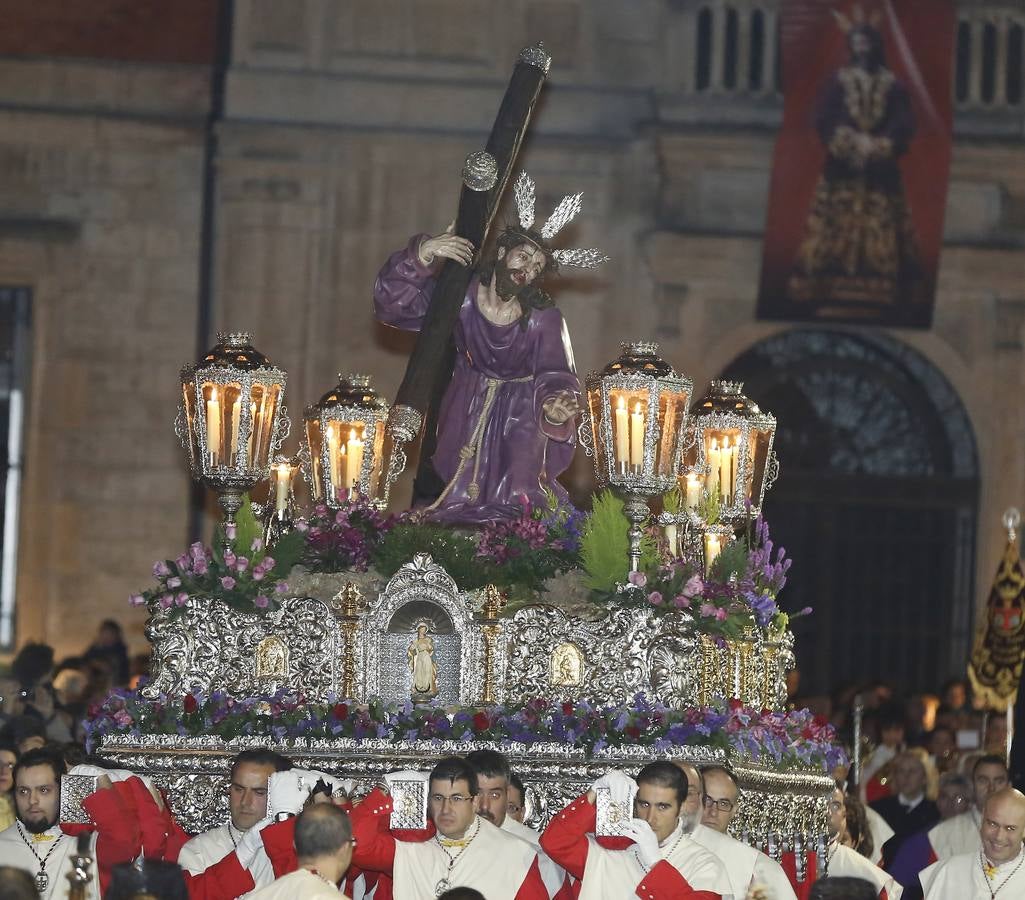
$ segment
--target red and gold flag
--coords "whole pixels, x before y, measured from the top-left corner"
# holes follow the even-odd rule
[[[1009,531],[1008,541],[988,599],[984,618],[978,629],[968,672],[975,693],[989,708],[1004,711],[1013,703],[1021,679],[1025,652],[1025,574],[1012,527]]]

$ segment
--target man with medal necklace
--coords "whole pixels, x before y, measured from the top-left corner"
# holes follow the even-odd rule
[[[360,868],[385,873],[393,878],[393,896],[402,900],[434,900],[453,887],[469,887],[478,890],[490,900],[548,900],[549,895],[540,873],[537,853],[530,844],[499,828],[477,814],[474,801],[478,791],[477,775],[464,759],[450,757],[441,760],[431,772],[428,785],[429,839],[398,839],[389,827],[392,799],[386,786],[379,786],[355,809],[352,821],[356,844],[352,862]]]
[[[27,870],[31,873],[41,900],[65,897],[68,886],[67,873],[72,869],[76,841],[62,830],[59,819],[61,793],[60,779],[65,769],[64,762],[58,754],[46,747],[26,752],[14,767],[16,821],[0,833],[0,864]],[[86,897],[92,900],[101,896],[96,873],[100,865],[107,868],[117,863],[130,862],[138,852],[139,840],[137,825],[107,777],[98,778],[98,789],[83,800],[82,805],[94,823],[96,834],[92,843],[92,853],[99,863],[86,887]]]

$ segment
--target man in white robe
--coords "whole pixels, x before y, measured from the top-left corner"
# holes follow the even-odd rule
[[[994,900],[997,896],[1011,900],[1025,897],[1025,795],[1009,787],[992,794],[985,803],[980,831],[981,849],[977,852],[964,853],[933,864],[919,874],[926,900]]]
[[[62,829],[59,820],[61,789],[60,779],[64,771],[64,760],[49,748],[39,748],[24,753],[13,768],[16,821],[0,833],[0,865],[26,870],[32,875],[42,900],[64,900],[69,887],[68,875],[72,870],[77,840]],[[96,900],[100,895],[97,860],[106,868],[116,864],[131,861],[138,852],[140,844],[138,828],[129,808],[122,801],[108,777],[102,775],[98,780],[99,788],[81,803],[95,825],[89,841],[89,851],[95,860],[85,890],[86,900]]]
[[[267,887],[261,888],[249,895],[254,900],[292,900],[297,897],[312,900],[346,900],[338,886],[350,864],[353,844],[351,826],[347,814],[332,803],[317,803],[307,808],[296,817],[294,827],[294,842],[297,858],[297,869],[280,877]]]
[[[928,834],[932,857],[929,861],[942,860],[966,853],[977,853],[981,845],[980,832],[982,811],[990,795],[1005,788],[1008,784],[1008,772],[1005,762],[1000,756],[982,756],[974,765],[972,777],[975,806],[966,812],[941,822],[932,828]]]
[[[727,830],[736,812],[739,794],[734,783],[729,786],[717,783],[717,792],[732,797],[733,808],[728,817],[717,817],[718,828],[709,827],[696,820],[705,807],[706,797],[703,778],[697,767],[689,763],[676,762],[688,781],[688,793],[683,812],[684,816],[695,820],[691,835],[695,842],[709,850],[723,863],[735,900],[796,900],[796,895],[782,867],[763,852],[728,835]],[[712,772],[714,782],[718,773]]]
[[[399,840],[390,830],[389,821],[392,810],[392,797],[383,787],[376,788],[354,809],[352,819],[356,843],[353,861],[358,868],[382,873],[393,878],[393,896],[402,900],[433,900],[448,888],[469,887],[478,890],[490,900],[549,900],[548,892],[540,873],[537,853],[529,843],[496,826],[476,813],[477,776],[466,761],[455,756],[440,760],[429,776],[428,807],[433,828],[408,840]]]
[[[828,829],[829,841],[826,848],[824,865],[819,879],[839,876],[860,878],[870,882],[876,888],[878,900],[900,900],[903,889],[894,879],[868,859],[844,843],[846,832],[846,812],[843,789],[838,785],[830,797],[828,809]]]
[[[615,801],[629,796],[632,779],[614,769],[597,781],[592,789],[552,819],[541,838],[541,847],[572,876],[580,880],[579,900],[621,900],[635,896],[645,900],[708,900],[731,896],[729,882],[719,860],[692,839],[687,832],[696,822],[696,815],[688,820],[682,813],[689,791],[683,773],[671,763],[659,762],[645,766],[637,776],[633,806],[634,817],[624,831],[627,847],[613,850],[608,845],[622,846],[623,838],[608,841],[595,836],[597,823],[596,788],[609,787]]]
[[[229,800],[229,818],[227,822],[194,837],[182,846],[178,858],[178,864],[191,875],[198,875],[236,851],[245,834],[264,819],[267,813],[268,780],[274,772],[288,771],[293,766],[288,759],[271,750],[257,748],[240,752],[232,762],[230,773]],[[257,888],[269,885],[274,879],[273,867],[263,848],[258,843],[248,867]]]
[[[478,750],[467,754],[466,760],[477,775],[478,789],[476,800],[476,811],[478,815],[507,832],[529,843],[538,855],[540,873],[551,898],[572,896],[566,873],[545,854],[540,845],[540,834],[528,826],[512,818],[508,813],[511,778],[511,769],[507,760],[501,753],[491,750]]]

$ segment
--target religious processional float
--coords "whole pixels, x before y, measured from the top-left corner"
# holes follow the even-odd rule
[[[109,760],[153,778],[169,795],[181,824],[193,833],[225,821],[227,760],[245,747],[272,745],[300,765],[354,779],[363,794],[387,771],[430,768],[439,757],[487,747],[505,753],[526,784],[530,824],[541,826],[611,766],[631,771],[660,758],[729,765],[742,789],[735,836],[773,852],[822,848],[832,769],[845,759],[831,728],[804,710],[786,711],[785,674],[794,666],[793,636],[776,601],[790,564],[761,516],[762,500],[779,471],[773,445],[776,420],[743,394],[743,385],[720,381],[694,402],[691,382],[660,357],[655,343],[624,343],[622,355],[587,380],[578,441],[592,461],[599,489],[586,513],[555,491],[475,527],[452,526],[418,509],[386,516],[390,489],[407,464],[404,449],[422,427],[425,408],[414,391],[425,379],[408,376],[391,407],[362,375],[348,375],[304,412],[302,448],[295,462],[276,455],[290,429],[284,405],[286,374],[253,348],[249,334],[224,334],[198,364],[181,370],[182,403],[176,426],[194,476],[216,492],[226,515],[209,546],[200,543],[153,567],[157,585],[131,598],[150,610],[151,678],[138,692],[116,691],[90,716],[89,743]],[[491,146],[466,164],[458,234],[467,205],[490,197],[475,237],[481,247],[497,197],[495,163],[503,149]],[[526,77],[540,68],[535,47],[522,55],[509,91]],[[300,468],[314,504],[299,510],[292,481]],[[415,820],[426,813],[426,794],[396,802]],[[632,811],[610,808],[601,821],[610,834]],[[260,509],[247,496],[266,480],[268,501]],[[449,263],[439,277],[432,310],[449,270],[464,268]],[[458,310],[467,280],[455,291]]]

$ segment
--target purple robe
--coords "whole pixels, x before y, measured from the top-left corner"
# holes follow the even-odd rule
[[[532,310],[526,329],[517,322],[507,325],[492,324],[479,311],[476,301],[479,279],[471,279],[454,331],[456,358],[454,373],[439,410],[437,446],[431,463],[447,486],[430,517],[448,523],[478,524],[521,515],[524,502],[532,506],[545,503],[544,488],[566,500],[566,491],[554,480],[570,465],[575,447],[575,419],[558,426],[545,421],[542,404],[560,391],[580,392],[568,334],[558,309]],[[382,323],[406,330],[419,330],[434,287],[433,271],[420,262],[416,252],[425,235],[416,235],[407,246],[390,257],[378,275],[374,289],[375,314]]]

